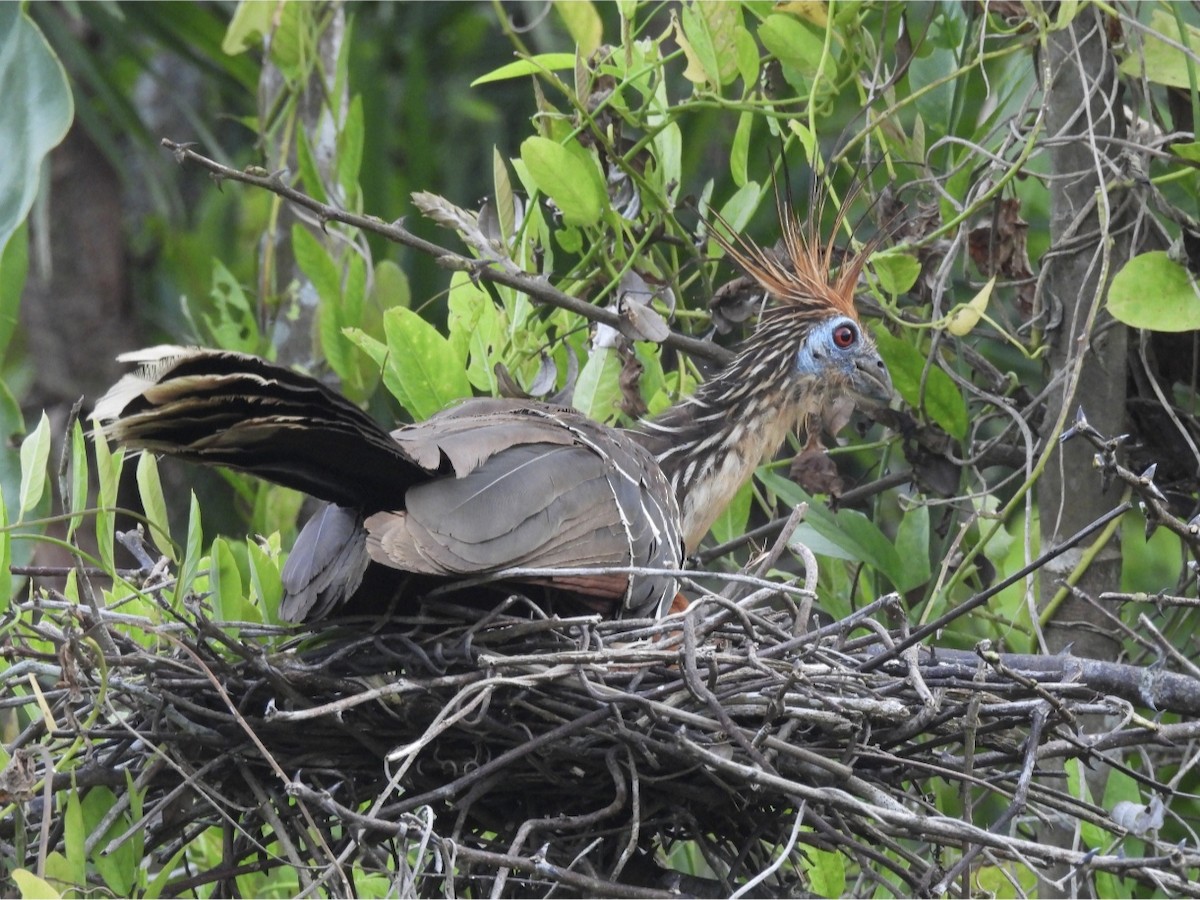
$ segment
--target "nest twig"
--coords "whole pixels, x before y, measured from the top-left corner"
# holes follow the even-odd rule
[[[1050,759],[1075,756],[1095,763],[1123,741],[1163,741],[1200,734],[1195,719],[1161,727],[1136,716],[1113,668],[1088,670],[1081,661],[909,650],[872,672],[863,664],[900,640],[874,618],[899,609],[888,597],[844,620],[795,634],[800,606],[758,590],[740,602],[709,593],[686,612],[660,621],[538,618],[520,604],[489,613],[435,604],[390,623],[344,621],[312,633],[210,620],[202,603],[152,618],[92,609],[46,596],[9,612],[6,681],[31,687],[0,706],[41,708],[16,741],[0,790],[31,814],[0,822],[0,847],[60,845],[63,826],[43,818],[43,800],[62,790],[106,785],[126,799],[112,815],[129,815],[129,784],[140,792],[140,814],[107,850],[143,831],[146,851],[161,864],[214,824],[228,831],[222,865],[168,881],[171,896],[210,883],[230,893],[238,874],[290,865],[305,893],[353,894],[353,871],[384,873],[400,896],[575,893],[633,897],[788,894],[803,889],[817,852],[841,853],[850,893],[929,894],[952,889],[978,864],[1118,872],[1174,894],[1197,894],[1185,870],[1200,863],[1194,852],[1148,842],[1146,858],[1128,858],[1116,852],[1123,830],[1106,812],[1035,776]],[[1054,815],[1092,824],[1114,837],[1107,853],[1056,848],[1035,840],[1036,823]],[[985,826],[939,814],[929,794],[936,784],[958,790]],[[1157,697],[1197,697],[1193,680],[1160,672]],[[1091,735],[1079,724],[1090,711],[1121,717],[1123,727]],[[81,740],[87,749],[70,771],[54,770],[52,761]],[[685,875],[669,863],[681,847],[701,856]],[[109,632],[115,654],[87,636],[96,627]]]

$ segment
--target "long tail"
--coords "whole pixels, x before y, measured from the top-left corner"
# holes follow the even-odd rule
[[[93,418],[99,421],[102,432],[125,446],[171,455],[199,464],[229,467],[267,479],[343,506],[371,511],[402,507],[404,491],[422,473],[403,454],[389,434],[356,406],[315,380],[250,355],[205,349],[162,346],[123,355],[120,361],[142,363],[141,367],[118,382],[96,405]]]

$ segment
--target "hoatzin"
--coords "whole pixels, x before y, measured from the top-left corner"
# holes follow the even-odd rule
[[[300,621],[322,618],[363,592],[353,606],[380,608],[406,577],[461,579],[522,567],[542,573],[512,580],[541,585],[605,615],[662,615],[677,597],[676,571],[760,462],[775,455],[789,432],[799,426],[814,436],[831,404],[855,397],[887,402],[892,390],[887,369],[857,317],[853,302],[866,251],[834,263],[834,242],[820,243],[812,230],[785,214],[782,250],[765,250],[740,239],[720,243],[767,295],[758,326],[730,364],[687,399],[629,431],[607,427],[565,408],[524,400],[473,398],[390,434],[352,403],[314,379],[249,355],[193,348],[157,347],[124,356],[142,368],[124,377],[97,404],[93,415],[107,435],[123,445],[250,473],[327,501],[303,527],[283,569],[282,619]],[[604,567],[658,570],[659,574],[603,572]]]

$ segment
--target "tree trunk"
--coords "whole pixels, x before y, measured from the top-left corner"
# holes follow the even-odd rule
[[[1112,178],[1117,150],[1107,138],[1125,136],[1115,62],[1109,48],[1101,11],[1085,7],[1068,28],[1049,33],[1042,68],[1045,96],[1046,140],[1051,162],[1051,249],[1045,258],[1045,292],[1042,305],[1048,316],[1051,350],[1048,361],[1053,384],[1043,438],[1053,442],[1081,408],[1089,421],[1104,434],[1116,435],[1124,431],[1126,383],[1126,329],[1108,317],[1101,304],[1110,278],[1128,257],[1128,247],[1116,228],[1117,212],[1110,207],[1104,183]],[[1055,449],[1037,487],[1043,549],[1048,548],[1097,519],[1117,503],[1118,497],[1103,492],[1092,459],[1094,451],[1083,441],[1070,441]],[[1074,655],[1115,660],[1121,645],[1087,598],[1120,587],[1120,548],[1114,540],[1097,553],[1075,585],[1078,590],[1045,616],[1044,648],[1053,654],[1069,648]],[[1043,612],[1082,560],[1089,544],[1061,556],[1042,570],[1040,587]],[[1062,846],[1079,839],[1074,830],[1050,827],[1043,834],[1043,839]],[[1058,885],[1043,882],[1041,895],[1077,895],[1082,888],[1069,880]],[[1101,800],[1106,772],[1098,765],[1087,778],[1097,803]]]

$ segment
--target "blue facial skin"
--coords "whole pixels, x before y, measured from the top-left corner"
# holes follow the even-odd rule
[[[830,369],[851,379],[856,371],[855,361],[860,352],[861,337],[858,325],[847,317],[836,317],[821,322],[812,329],[796,355],[796,372],[802,376],[828,376]],[[851,329],[855,338],[847,347],[839,347],[833,337],[835,331],[843,327]]]
[[[828,379],[832,376],[839,376],[845,379],[853,392],[874,400],[886,401],[891,397],[892,389],[890,378],[871,341],[864,336],[858,323],[844,316],[838,316],[815,325],[796,355],[796,373],[802,381],[818,378]]]

